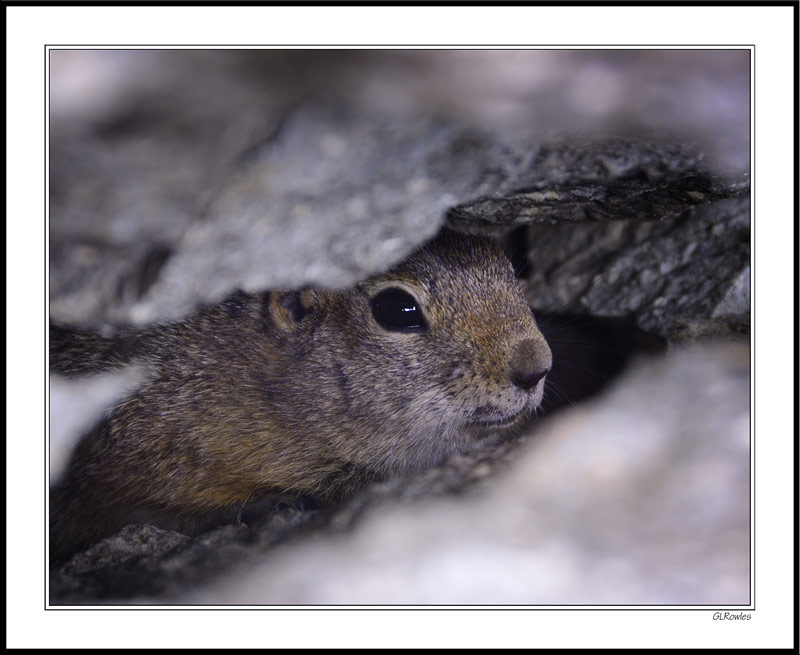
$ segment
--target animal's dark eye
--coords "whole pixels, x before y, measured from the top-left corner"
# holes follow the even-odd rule
[[[415,298],[407,292],[397,288],[389,288],[378,293],[371,301],[371,307],[373,315],[377,323],[386,330],[407,332],[424,330],[427,326],[424,316]]]

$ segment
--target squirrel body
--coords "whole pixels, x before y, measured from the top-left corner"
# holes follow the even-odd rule
[[[78,445],[62,482],[51,490],[51,560],[61,559],[135,521],[190,532],[223,516],[232,521],[237,508],[265,494],[296,494],[334,503],[371,480],[438,463],[449,455],[490,442],[531,414],[542,400],[544,378],[553,361],[508,261],[498,246],[486,239],[446,231],[389,271],[344,290],[273,291],[260,294],[237,293],[217,306],[207,307],[180,323],[121,333],[116,339],[53,327],[51,331],[51,371],[71,375],[142,361],[152,372],[148,381],[111,411]]]

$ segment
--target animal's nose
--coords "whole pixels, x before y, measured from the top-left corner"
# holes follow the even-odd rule
[[[549,373],[552,363],[552,355],[550,349],[543,340],[528,339],[519,343],[516,347],[511,358],[509,375],[512,383],[516,386],[526,391],[533,389],[539,381]]]
[[[533,388],[542,378],[546,376],[550,369],[546,369],[531,371],[527,373],[516,371],[512,372],[511,381],[517,386],[527,391]]]

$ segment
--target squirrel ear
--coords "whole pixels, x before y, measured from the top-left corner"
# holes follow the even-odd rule
[[[316,314],[319,306],[319,294],[311,288],[297,291],[277,291],[269,293],[268,306],[270,317],[281,328],[287,330],[295,330],[310,317]]]

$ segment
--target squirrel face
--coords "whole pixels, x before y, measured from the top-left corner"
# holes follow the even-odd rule
[[[330,444],[346,458],[385,473],[434,463],[448,455],[497,438],[530,415],[541,402],[545,377],[553,363],[550,349],[538,328],[509,262],[498,246],[487,240],[447,231],[387,273],[371,277],[354,288],[339,292],[302,291],[285,317],[284,325],[307,330],[308,356],[321,379],[336,381],[312,395],[319,400],[321,393],[339,400],[338,408],[332,407]]]

